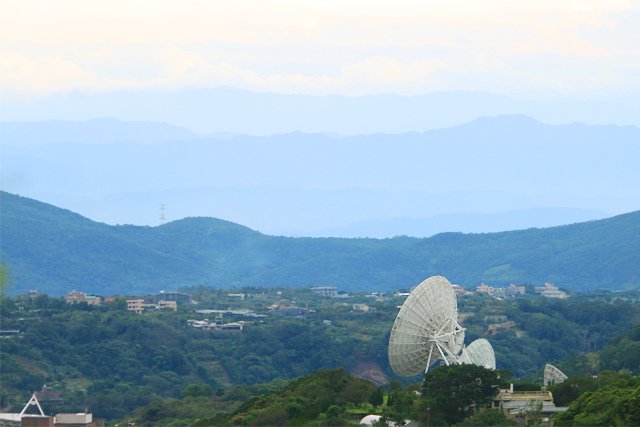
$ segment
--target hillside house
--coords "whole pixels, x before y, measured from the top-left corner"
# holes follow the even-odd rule
[[[566,299],[567,297],[567,293],[561,290],[557,287],[550,283],[545,283],[544,287],[536,287],[535,289],[536,293],[540,294],[545,297],[549,298],[553,298]]]
[[[311,291],[322,296],[335,297],[338,295],[338,289],[337,287],[325,286],[317,286],[311,288]]]
[[[167,301],[161,300],[157,302],[147,302],[143,299],[132,299],[127,301],[127,310],[140,314],[146,311],[155,311],[170,310],[177,311],[177,305],[176,301]]]
[[[97,296],[89,295],[83,292],[79,292],[74,290],[65,295],[64,298],[67,303],[70,304],[85,302],[90,305],[100,306],[101,302],[101,298]]]

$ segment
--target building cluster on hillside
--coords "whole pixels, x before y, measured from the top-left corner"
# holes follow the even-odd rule
[[[145,297],[145,301],[146,300],[150,302],[169,301],[174,301],[178,304],[187,304],[192,301],[192,297],[190,294],[174,291],[160,291],[159,293],[151,295]]]
[[[325,286],[317,286],[311,288],[311,291],[317,294],[324,296],[333,297],[338,295],[338,289],[337,287]]]
[[[247,309],[235,309],[230,307],[227,309],[222,310],[216,309],[202,309],[194,311],[199,314],[206,315],[212,315],[210,314],[219,315],[227,315],[225,314],[231,315],[242,316],[250,318],[259,318],[270,317],[265,314],[257,314],[255,311]]]
[[[459,285],[453,284],[452,283],[452,287],[456,296],[456,297],[460,296],[469,295],[473,293],[467,290],[463,287]]]
[[[541,287],[536,287],[535,292],[545,297],[550,298],[567,299],[567,293],[561,290],[557,287],[550,283],[545,283],[545,285]]]
[[[377,302],[384,302],[388,300],[388,297],[385,296],[384,293],[380,292],[372,292],[364,296],[368,299],[373,299]]]
[[[268,310],[272,313],[278,315],[290,317],[301,317],[316,311],[305,307],[301,307],[297,305],[295,301],[286,300],[282,299],[268,307]]]
[[[514,330],[516,325],[515,322],[508,319],[506,315],[492,315],[488,316],[485,316],[484,319],[487,323],[487,332],[495,335],[497,333],[501,331],[510,330]]]
[[[370,312],[375,311],[375,308],[373,308],[366,304],[357,303],[352,305],[352,310],[356,312],[362,312],[366,313]]]
[[[507,287],[495,287],[484,284],[482,284],[476,287],[476,292],[486,294],[492,296],[496,298],[504,298],[506,297],[515,298],[523,296],[526,294],[526,290],[525,286],[511,284]]]
[[[0,331],[0,338],[4,338],[15,339],[15,338],[22,339],[24,336],[23,332],[22,332],[18,329],[3,329],[1,330]]]
[[[139,314],[143,313],[145,311],[157,311],[170,310],[177,311],[177,303],[174,301],[167,301],[161,300],[157,302],[149,302],[142,299],[126,299],[127,305],[127,310]]]
[[[35,397],[40,401],[55,402],[61,402],[63,401],[61,393],[60,393],[49,387],[46,384],[42,386],[41,390],[34,393]]]
[[[84,302],[90,305],[100,306],[101,302],[101,298],[97,296],[91,295],[87,295],[86,293],[73,290],[64,296],[65,301],[69,304],[79,303]]]
[[[146,311],[157,311],[170,310],[177,311],[177,305],[191,302],[191,295],[173,291],[169,292],[161,291],[160,293],[136,299],[127,299],[127,310],[140,314]]]
[[[334,298],[344,299],[351,298],[349,294],[344,292],[340,292],[337,287],[327,286],[316,286],[311,288],[311,291],[319,295]]]
[[[26,294],[18,296],[19,301],[20,300],[27,300],[31,301],[35,300],[41,295],[38,290],[34,289],[33,290],[29,290]]]
[[[224,323],[222,314],[220,313],[212,324],[208,319],[200,320],[194,320],[192,319],[186,321],[192,327],[196,329],[217,332],[242,332],[245,322],[241,321],[237,322]]]

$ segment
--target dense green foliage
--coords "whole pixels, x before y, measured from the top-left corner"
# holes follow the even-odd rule
[[[419,392],[420,388],[419,384],[411,384],[405,388],[397,381],[393,381],[387,386],[388,390],[386,403],[383,409],[383,415],[385,420],[401,424],[408,419],[416,419],[417,411],[419,403]]]
[[[556,426],[602,426],[606,425],[627,426],[640,426],[640,377],[630,378],[617,378],[613,381],[607,381],[606,385],[595,390],[582,393],[570,406],[568,411],[555,415]]]
[[[183,392],[181,397],[173,398],[155,399],[150,403],[134,410],[131,414],[124,418],[125,423],[135,423],[135,425],[152,426],[160,425],[164,426],[211,425],[225,424],[228,416],[253,397],[260,396],[274,392],[279,392],[286,386],[286,382],[278,381],[271,383],[253,386],[239,386],[227,393],[218,390],[213,396],[201,395],[191,395],[190,391],[201,386],[194,384],[189,385]]]
[[[586,393],[592,393],[605,387],[628,387],[633,385],[636,380],[626,371],[618,372],[604,371],[597,375],[577,376],[572,376],[560,384],[556,384],[550,387],[550,391],[552,392],[556,406],[567,406]]]
[[[504,427],[517,426],[518,424],[508,419],[503,413],[496,409],[486,409],[455,425],[459,427],[476,427],[499,426]]]
[[[422,390],[423,400],[421,408],[428,410],[421,413],[429,412],[433,420],[443,421],[448,425],[455,424],[469,417],[482,408],[490,406],[493,399],[498,392],[500,381],[496,371],[487,369],[483,367],[474,365],[453,365],[444,366],[431,370],[425,374]]]
[[[608,345],[598,352],[591,352],[579,357],[569,359],[560,365],[568,372],[584,374],[572,376],[562,383],[550,386],[556,406],[569,406],[569,411],[555,415],[556,425],[568,426],[572,425],[579,426],[608,425],[633,426],[640,425],[640,377],[633,377],[632,373],[638,374],[638,364],[640,355],[637,350],[640,343],[640,326],[636,325],[630,330],[612,339]],[[601,369],[610,369],[618,372],[606,371]]]
[[[131,292],[142,293],[158,289],[199,284],[216,287],[245,286],[295,286],[321,283],[351,290],[393,290],[414,285],[430,274],[443,273],[455,283],[476,284],[483,281],[500,284],[515,282],[542,283],[548,280],[567,288],[583,290],[596,288],[629,289],[640,286],[640,214],[636,212],[603,220],[552,228],[483,234],[444,233],[427,239],[402,237],[387,239],[292,238],[267,236],[235,224],[211,218],[189,218],[157,227],[111,226],[93,222],[76,214],[43,203],[2,192],[0,207],[1,258],[8,266],[14,294],[33,288],[57,295],[74,288],[105,295]]]
[[[635,375],[640,375],[640,325],[632,325],[630,330],[616,336],[601,350],[597,352],[589,352],[576,357],[570,358],[564,361],[560,366],[568,373],[578,375],[596,374],[602,371],[618,371],[623,370]]]
[[[635,375],[640,375],[640,325],[637,325],[630,331],[614,338],[603,350],[599,352],[598,365],[598,370],[611,370],[616,371],[624,369]]]
[[[231,414],[223,418],[219,416],[217,418],[201,419],[195,424],[212,425],[248,425],[255,426],[302,425],[321,425],[338,426],[355,424],[359,421],[360,413],[371,409],[368,399],[375,389],[375,385],[369,382],[355,378],[346,374],[344,370],[338,370],[319,371],[292,381],[282,389],[252,398]],[[356,414],[355,419],[349,414]]]
[[[252,396],[234,410],[228,409],[237,403],[235,393],[223,397],[167,399],[155,401],[148,405],[138,409],[123,421],[140,425],[184,425],[201,426],[254,425],[298,425],[310,426],[331,425],[336,426],[357,425],[360,419],[369,414],[382,414],[382,420],[401,424],[410,419],[420,421],[424,425],[447,425],[440,412],[447,409],[442,406],[474,404],[476,411],[484,403],[493,396],[494,386],[483,392],[480,386],[471,389],[459,382],[470,380],[466,377],[471,374],[474,384],[480,383],[480,378],[495,383],[497,378],[495,373],[484,369],[467,368],[452,370],[441,367],[436,369],[438,381],[456,384],[457,389],[463,388],[466,392],[452,397],[450,389],[436,388],[426,398],[419,393],[420,384],[413,384],[403,388],[396,380],[381,388],[369,382],[349,376],[342,369],[317,372],[288,382],[263,386],[261,393],[253,386]],[[513,426],[501,413],[483,410],[460,425],[494,425]],[[367,401],[369,393],[375,396],[380,391],[383,402],[376,406]],[[426,381],[433,383],[433,379],[426,379],[424,388],[430,388]]]
[[[371,403],[374,407],[378,407],[384,403],[384,395],[382,389],[379,387],[374,390],[374,391],[369,399],[369,403]]]

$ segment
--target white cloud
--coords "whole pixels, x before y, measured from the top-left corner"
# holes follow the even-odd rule
[[[48,92],[67,91],[75,89],[92,89],[96,86],[97,80],[95,74],[73,62],[62,58],[48,57],[35,60],[16,52],[6,51],[0,53],[0,93],[11,94],[17,93],[33,96]]]
[[[516,2],[504,0],[461,0],[454,2],[427,0],[385,1],[379,0],[340,2],[336,0],[276,1],[250,0],[184,1],[156,0],[90,2],[79,0],[40,1],[39,0],[4,1],[0,18],[0,41],[5,52],[0,60],[0,92],[17,96],[33,96],[73,90],[108,90],[118,88],[132,88],[230,85],[253,89],[285,92],[362,94],[386,92],[417,93],[431,90],[464,89],[495,91],[563,91],[576,93],[625,87],[639,90],[640,82],[631,77],[640,64],[636,25],[639,12],[637,3],[622,0],[600,1],[595,0]]]

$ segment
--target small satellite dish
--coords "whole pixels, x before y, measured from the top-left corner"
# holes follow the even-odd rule
[[[490,343],[485,338],[481,338],[474,341],[468,346],[463,349],[461,354],[458,359],[458,363],[465,364],[473,364],[482,366],[488,369],[495,370],[496,368],[496,362],[494,350]]]
[[[561,371],[556,367],[550,364],[546,364],[544,368],[544,374],[543,381],[545,386],[556,384],[559,384],[565,381],[568,377]]]
[[[388,352],[391,367],[396,374],[404,376],[411,376],[427,371],[430,365],[439,360],[443,360],[445,364],[458,363],[458,358],[464,346],[464,337],[465,331],[457,321],[457,304],[455,294],[452,286],[448,280],[442,276],[432,276],[422,282],[411,292],[400,309],[391,331]]]

